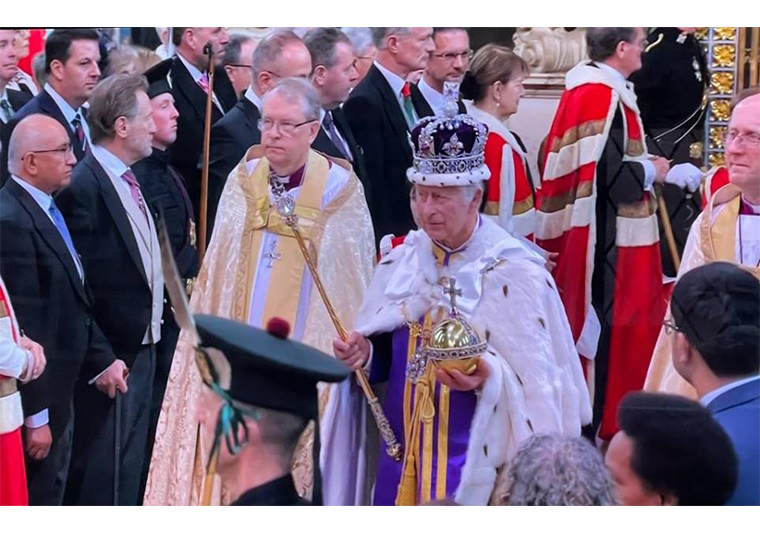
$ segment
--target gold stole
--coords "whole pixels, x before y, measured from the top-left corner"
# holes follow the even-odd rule
[[[277,250],[280,256],[271,272],[264,305],[263,322],[275,317],[279,317],[289,322],[294,328],[305,267],[305,261],[292,231],[283,221],[279,214],[270,204],[268,191],[270,167],[266,159],[262,158],[249,177],[238,177],[246,197],[252,204],[247,204],[255,214],[246,217],[252,224],[254,230],[250,246],[251,252],[259,253],[265,230],[278,235]],[[327,159],[310,151],[301,188],[296,199],[296,213],[299,218],[299,228],[308,246],[311,247],[311,234],[315,221],[320,215],[323,196],[328,179],[329,165]],[[246,290],[245,321],[249,319],[252,292],[259,266],[258,256],[250,256],[246,274]],[[245,167],[240,167],[240,174],[245,175]]]
[[[760,279],[760,268],[741,264],[736,261],[735,245],[737,224],[741,205],[741,193],[737,186],[729,185],[724,187],[713,196],[706,209],[701,222],[700,233],[700,241],[702,250],[704,254],[706,263],[721,261],[732,263],[753,274],[756,278]],[[716,200],[720,196],[721,201],[727,193],[736,195],[722,208],[713,222],[711,218]]]
[[[405,451],[401,479],[397,492],[395,504],[399,506],[411,506],[431,501],[433,453],[434,440],[437,447],[436,488],[433,499],[446,499],[446,494],[448,463],[448,441],[450,390],[448,386],[441,384],[439,394],[437,414],[434,401],[436,382],[435,367],[432,362],[428,362],[425,371],[415,386],[407,379],[405,385],[403,406]],[[409,324],[408,361],[413,361],[419,345],[425,345],[434,326],[445,316],[444,309],[433,309],[426,314],[422,324],[414,322]],[[443,265],[446,253],[434,243],[433,250],[439,267]],[[438,436],[434,439],[434,422],[438,419]],[[420,435],[424,435],[423,440],[422,453],[420,458]],[[411,393],[414,386],[414,407],[411,406]],[[418,490],[422,492],[418,499]]]

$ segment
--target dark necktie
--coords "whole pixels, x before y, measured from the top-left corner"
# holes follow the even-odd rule
[[[72,121],[74,128],[75,135],[80,144],[80,148],[86,153],[84,154],[89,154],[90,150],[89,146],[84,130],[81,117],[78,112],[75,117]]]
[[[325,129],[328,136],[338,150],[344,158],[350,161],[352,160],[348,150],[346,146],[341,139],[335,125],[334,119],[331,111],[326,111],[323,123]]]
[[[65,221],[52,198],[51,197],[49,212],[54,224],[58,230],[65,243],[79,273],[80,279],[83,279],[83,272],[80,261]]]

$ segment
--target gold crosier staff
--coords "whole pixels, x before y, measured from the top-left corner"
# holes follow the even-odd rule
[[[198,240],[199,252],[199,257],[202,263],[205,254],[207,239],[208,186],[209,170],[210,136],[211,130],[213,103],[214,74],[215,70],[214,53],[211,43],[207,43],[204,48],[204,54],[208,55],[208,92],[206,102],[204,129],[201,186],[199,221],[199,236]]]
[[[306,262],[318,291],[339,336],[344,341],[348,339],[348,334],[342,325],[327,294],[307,246],[298,226],[298,217],[295,213],[295,202],[292,197],[286,194],[279,195],[275,194],[275,204],[286,225],[290,227]],[[401,448],[376,396],[363,370],[360,368],[354,372],[358,382],[362,389],[372,412],[377,426],[386,446],[386,453],[396,461],[401,461]]]

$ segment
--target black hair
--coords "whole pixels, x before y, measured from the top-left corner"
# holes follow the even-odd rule
[[[658,393],[635,392],[629,394],[622,400],[618,412],[618,425],[633,444],[631,467],[635,474],[653,490],[661,494],[675,496],[679,505],[692,506],[712,506],[723,505],[731,496],[737,484],[738,470],[738,461],[729,437],[707,408],[695,401],[678,396]]]
[[[55,29],[48,37],[45,44],[45,73],[49,75],[51,64],[55,59],[65,64],[70,57],[71,53],[70,47],[73,41],[82,40],[91,40],[99,43],[100,36],[96,30],[84,28],[72,28],[68,29]]]
[[[678,330],[683,333],[690,344],[698,351],[714,374],[721,377],[750,376],[760,372],[760,281],[750,273],[728,262],[715,262],[697,268],[684,274],[674,288],[671,303],[671,312]]]

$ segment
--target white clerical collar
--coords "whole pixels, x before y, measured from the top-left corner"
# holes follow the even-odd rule
[[[439,242],[433,239],[433,243],[448,253],[460,252],[466,249],[472,242],[475,235],[482,223],[480,214],[478,215],[478,219],[477,223],[468,239],[461,245],[456,248],[450,248]]]
[[[28,182],[15,175],[11,175],[12,179],[31,195],[40,207],[44,210],[46,214],[49,214],[52,198],[50,195],[42,191]]]
[[[436,116],[440,115],[442,109],[445,101],[443,94],[436,90],[426,82],[425,76],[424,75],[418,84],[418,88],[421,92]]]
[[[203,73],[186,59],[185,59],[178,50],[176,53],[177,56],[186,68],[193,78],[196,83],[200,81],[203,75]]]
[[[120,178],[129,168],[121,159],[103,147],[98,145],[92,145],[91,150],[92,154],[103,167],[110,171],[113,176]]]
[[[708,393],[701,398],[700,401],[702,405],[706,407],[719,396],[733,389],[755,381],[760,380],[760,375],[745,378],[722,386]]]
[[[406,82],[403,78],[396,74],[392,72],[383,66],[375,59],[374,64],[380,71],[386,79],[394,93],[395,96],[400,99],[403,88]]]
[[[81,107],[77,110],[73,109],[54,89],[49,83],[46,83],[44,87],[45,91],[50,95],[70,125],[78,114],[83,121],[83,116],[81,113]]]
[[[256,94],[250,86],[249,86],[244,93],[244,97],[248,99],[259,111],[260,113],[263,111],[261,98]]]
[[[626,79],[624,75],[616,69],[602,62],[595,62],[596,67],[597,66],[614,79],[618,80],[624,87],[630,87],[630,82]]]

